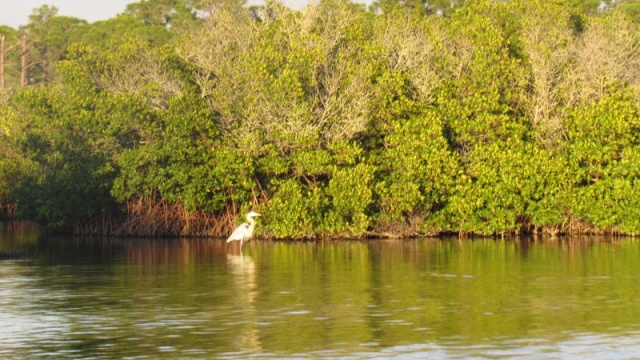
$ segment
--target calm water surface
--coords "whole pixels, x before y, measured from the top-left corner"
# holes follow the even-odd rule
[[[480,240],[469,241],[424,239],[395,241],[290,243],[278,242],[252,242],[243,249],[243,255],[220,240],[160,240],[128,239],[85,240],[41,236],[30,227],[6,225],[0,228],[0,251],[30,255],[28,259],[0,260],[0,358],[309,358],[526,359],[640,359],[640,242],[632,239]]]

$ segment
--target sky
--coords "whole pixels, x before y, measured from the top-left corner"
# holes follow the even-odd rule
[[[28,22],[28,17],[34,9],[44,5],[56,6],[59,10],[57,15],[70,16],[86,20],[91,23],[96,21],[109,19],[119,14],[124,12],[127,4],[132,3],[139,2],[139,0],[0,0],[0,25],[6,25],[16,29],[21,25],[26,25]],[[283,3],[288,6],[297,9],[301,8],[308,0],[284,0]],[[256,4],[262,2],[259,0],[250,0],[247,4]]]
[[[86,20],[91,22],[108,19],[124,11],[128,3],[138,2],[133,0],[63,0],[0,0],[0,25],[6,25],[15,28],[28,23],[28,17],[34,9],[44,5],[49,5],[56,6],[59,10],[57,15],[71,16]]]

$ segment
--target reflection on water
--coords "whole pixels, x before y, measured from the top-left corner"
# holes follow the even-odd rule
[[[39,230],[36,224],[28,222],[16,222],[10,221],[8,222],[0,222],[0,260],[17,259],[33,256],[35,251],[35,246],[37,242],[39,234]]]
[[[246,256],[241,253],[238,255],[227,254],[227,262],[229,270],[229,278],[232,290],[231,295],[237,307],[236,311],[238,315],[238,328],[235,332],[235,344],[237,348],[245,351],[258,353],[263,350],[259,336],[259,330],[257,322],[257,316],[258,312],[255,301],[257,294],[255,264],[251,256]]]
[[[355,242],[349,241],[292,243],[255,241],[247,244],[242,253],[219,240],[176,239],[172,240],[119,239],[91,240],[26,236],[22,243],[35,248],[35,258],[0,262],[0,358],[128,357],[157,358],[237,358],[241,357],[360,358],[559,358],[640,358],[640,310],[637,305],[640,279],[640,242],[633,240],[585,239],[493,241],[423,240]],[[0,238],[0,247],[17,240],[4,232]]]

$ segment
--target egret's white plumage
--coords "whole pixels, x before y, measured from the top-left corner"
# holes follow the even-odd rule
[[[248,222],[246,222],[237,227],[228,238],[226,242],[228,243],[232,241],[240,240],[240,250],[242,247],[243,241],[248,240],[252,237],[254,231],[255,225],[254,217],[260,216],[262,215],[251,210],[246,217]]]

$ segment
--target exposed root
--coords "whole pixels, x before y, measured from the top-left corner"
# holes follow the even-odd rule
[[[5,204],[1,203],[0,204],[0,219],[6,220],[10,220],[15,218],[18,203],[16,202],[10,202]]]
[[[232,230],[237,213],[234,205],[219,214],[208,213],[197,211],[192,213],[186,210],[182,204],[171,204],[164,200],[159,199],[155,196],[142,197],[129,201],[126,205],[126,214],[118,216],[109,213],[95,219],[87,225],[78,227],[73,231],[77,235],[93,235],[139,237],[223,237]]]

